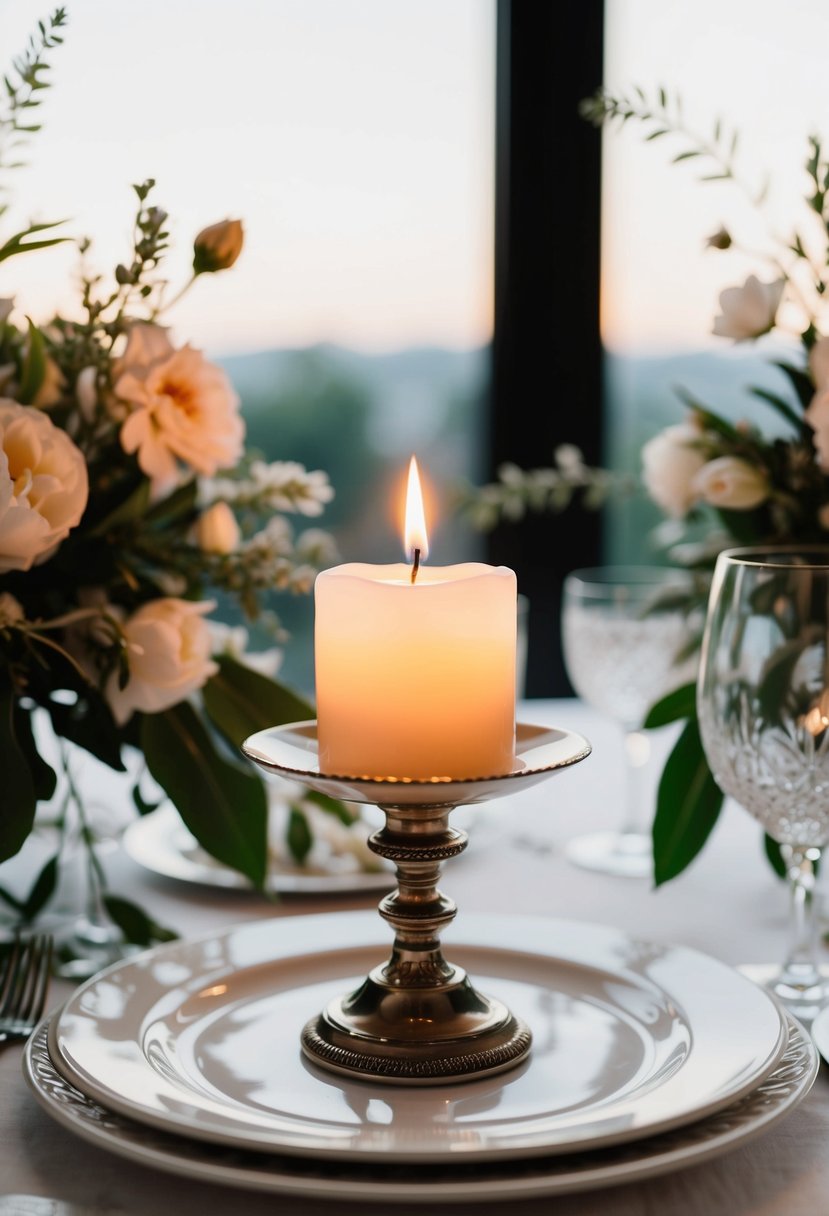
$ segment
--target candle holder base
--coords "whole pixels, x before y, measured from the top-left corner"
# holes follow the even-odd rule
[[[338,776],[320,772],[316,765],[316,722],[274,728],[254,735],[243,744],[244,753],[265,769],[335,797],[378,805],[386,816],[385,826],[368,840],[371,850],[396,864],[398,889],[379,902],[379,913],[395,931],[394,945],[388,962],[373,969],[354,992],[332,1000],[320,1014],[309,1021],[301,1033],[301,1047],[309,1059],[336,1074],[399,1085],[435,1085],[489,1076],[517,1066],[530,1052],[531,1032],[503,1003],[478,992],[463,969],[446,961],[440,948],[440,932],[456,915],[456,905],[436,887],[442,864],[465,849],[468,837],[449,826],[449,814],[458,805],[476,804],[543,779],[589,755],[591,746],[581,736],[555,729],[518,724],[515,766],[511,772],[488,777],[424,780]]]
[[[479,994],[463,971],[457,968],[454,982],[429,989],[396,989],[385,983],[375,970],[353,995],[333,1000],[320,1015],[310,1020],[302,1031],[301,1044],[307,1057],[331,1071],[381,1082],[411,1085],[432,1085],[461,1080],[471,1080],[515,1067],[530,1053],[531,1035],[529,1029],[500,1002]]]

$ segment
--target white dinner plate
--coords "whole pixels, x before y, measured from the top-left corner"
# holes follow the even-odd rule
[[[231,890],[251,890],[251,884],[243,875],[217,861],[204,851],[183,823],[174,807],[165,804],[155,811],[133,821],[124,834],[122,843],[125,851],[132,859],[151,872],[180,881]],[[334,858],[330,865],[316,867],[291,865],[282,859],[272,861],[266,880],[266,890],[282,895],[312,895],[386,891],[395,885],[394,871],[378,859],[378,868],[370,871],[360,868],[355,858]]]
[[[78,989],[52,1024],[50,1053],[69,1083],[108,1108],[163,1129],[238,1147],[356,1160],[434,1161],[508,1158],[588,1148],[629,1140],[707,1115],[747,1092],[773,1069],[786,1043],[785,1022],[772,998],[728,966],[691,949],[636,940],[612,928],[538,918],[471,916],[448,932],[447,955],[469,970],[479,989],[504,1001],[534,1032],[530,1060],[499,1076],[427,1089],[373,1085],[320,1070],[300,1055],[299,1036],[304,1023],[331,997],[355,987],[389,950],[382,923],[373,912],[273,919],[240,926],[199,941],[162,946],[111,967]]]
[[[87,1141],[144,1166],[197,1180],[298,1197],[395,1203],[432,1202],[438,1212],[447,1204],[534,1198],[581,1191],[650,1178],[711,1160],[768,1130],[806,1096],[817,1074],[819,1059],[808,1036],[794,1020],[789,1018],[787,1047],[775,1070],[751,1092],[723,1110],[700,1121],[636,1142],[589,1152],[515,1161],[432,1164],[427,1170],[420,1165],[351,1164],[334,1159],[315,1160],[225,1148],[160,1131],[103,1108],[66,1082],[55,1069],[48,1052],[46,1024],[31,1038],[24,1053],[24,1074],[39,1103],[58,1123]]]

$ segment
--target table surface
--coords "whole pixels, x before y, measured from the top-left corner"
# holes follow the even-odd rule
[[[521,720],[568,727],[586,734],[595,747],[592,758],[548,782],[487,807],[487,829],[476,846],[451,865],[444,884],[463,911],[491,911],[495,885],[503,911],[608,923],[651,940],[689,944],[731,963],[779,961],[786,948],[787,894],[764,860],[760,830],[744,811],[729,803],[701,858],[682,876],[656,892],[649,881],[614,878],[574,868],[562,854],[569,837],[619,824],[624,766],[621,740],[614,727],[575,700],[529,702],[522,706]],[[544,1214],[640,1216],[671,1212],[672,1216],[811,1216],[829,1210],[829,1087],[824,1067],[810,1095],[792,1114],[763,1136],[713,1161],[645,1182],[581,1194],[532,1201],[473,1205],[479,1216]],[[61,1198],[77,1213],[229,1214],[243,1211],[249,1216],[280,1211],[297,1216],[331,1216],[332,1202],[288,1200],[184,1180],[127,1162],[71,1135],[36,1105],[21,1075],[19,1047],[0,1055],[0,1193]],[[116,850],[105,859],[110,887],[149,909],[157,921],[175,927],[182,936],[193,936],[248,920],[371,907],[374,896],[287,898],[275,905],[253,894],[187,886],[150,874]],[[661,761],[671,741],[670,729],[655,733],[644,785],[653,797]],[[437,1208],[418,1204],[376,1207],[337,1202],[339,1216],[385,1210],[403,1216]],[[13,886],[26,860],[20,857],[0,868],[0,882]],[[64,982],[55,982],[51,997],[57,1006],[72,989]],[[28,1206],[7,1207],[0,1203],[0,1212],[33,1210]]]

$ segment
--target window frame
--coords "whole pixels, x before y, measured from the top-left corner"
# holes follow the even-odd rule
[[[599,324],[601,135],[579,116],[578,103],[602,82],[604,0],[581,0],[578,5],[531,4],[517,0],[498,0],[496,13],[495,304],[488,434],[489,477],[507,460],[527,469],[549,464],[559,443],[578,445],[590,465],[602,460],[602,349]],[[488,560],[515,568],[520,590],[530,600],[530,630],[526,696],[565,696],[571,692],[561,656],[559,620],[562,583],[568,570],[601,563],[601,516],[575,504],[558,516],[532,516],[516,524],[501,524],[488,538]]]

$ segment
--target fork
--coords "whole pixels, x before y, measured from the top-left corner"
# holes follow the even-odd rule
[[[16,937],[0,966],[0,1049],[12,1042],[27,1039],[41,1019],[44,1011],[48,989],[52,958],[53,941],[51,935],[38,935],[25,940]]]

